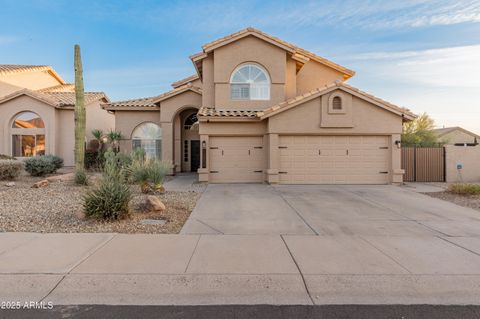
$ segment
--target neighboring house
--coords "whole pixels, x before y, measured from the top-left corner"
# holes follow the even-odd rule
[[[461,145],[470,144],[474,145],[480,143],[480,136],[474,133],[460,127],[450,127],[446,128],[433,129],[439,140],[444,142],[449,145]]]
[[[68,84],[49,66],[17,65],[0,65],[0,128],[0,153],[22,158],[36,155],[53,154],[63,157],[65,166],[72,166],[74,162],[74,110],[75,98],[74,85]],[[86,108],[86,139],[92,139],[91,130],[98,128],[107,131],[115,127],[115,117],[101,108],[100,103],[110,102],[104,92],[85,92]]]
[[[117,130],[125,136],[121,149],[127,152],[136,147],[143,147],[149,156],[174,162],[176,171],[198,171],[200,181],[216,182],[262,182],[292,184],[384,184],[402,181],[403,173],[400,164],[400,138],[403,122],[414,119],[415,115],[408,110],[391,104],[344,83],[354,72],[317,55],[255,29],[248,28],[204,45],[201,52],[191,56],[197,74],[172,84],[173,90],[158,96],[104,104],[104,108],[115,113]]]

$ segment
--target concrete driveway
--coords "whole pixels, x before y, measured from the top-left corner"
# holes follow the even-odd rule
[[[315,185],[283,185],[275,186],[260,184],[214,184],[208,186],[181,232],[185,234],[272,234],[305,235],[339,235],[384,236],[480,236],[480,212],[417,193],[405,187],[391,186]]]

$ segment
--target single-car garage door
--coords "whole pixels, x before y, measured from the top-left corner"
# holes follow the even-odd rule
[[[389,182],[390,153],[388,136],[281,136],[279,146],[280,150],[280,183],[289,184],[385,184]]]
[[[210,137],[210,182],[223,183],[242,183],[263,182],[264,178],[264,171],[266,164],[265,150],[263,146],[263,137],[251,137],[243,136],[241,137]]]

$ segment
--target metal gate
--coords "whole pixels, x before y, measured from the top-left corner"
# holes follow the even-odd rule
[[[404,181],[409,182],[445,182],[445,151],[444,147],[402,147],[401,166],[405,170]]]

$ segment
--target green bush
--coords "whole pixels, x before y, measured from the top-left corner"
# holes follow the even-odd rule
[[[131,199],[131,192],[128,184],[126,184],[125,169],[121,166],[118,154],[108,150],[105,154],[105,162],[103,176],[98,187],[86,193],[83,206],[86,216],[105,219],[106,220],[114,220],[126,217],[129,213],[129,203]]]
[[[46,155],[44,157],[51,161],[55,167],[55,170],[57,170],[63,167],[64,161],[61,157],[54,155]]]
[[[162,185],[165,177],[171,169],[171,165],[168,163],[162,161],[154,160],[155,161],[150,161],[148,164],[149,180],[153,185],[156,189],[160,188]]]
[[[36,157],[31,157],[25,160],[25,170],[33,176],[42,176],[56,172],[57,169],[63,165],[63,160],[56,156],[34,156]],[[61,161],[61,166],[60,164]]]
[[[21,171],[23,168],[23,164],[21,161],[11,160],[0,160],[0,180],[14,179],[20,175]]]
[[[465,195],[479,195],[480,193],[480,184],[457,183],[456,183],[449,185],[448,190],[448,192],[456,194]]]
[[[74,180],[75,184],[80,185],[88,185],[88,176],[84,170],[79,170],[81,171],[76,171],[75,174]]]
[[[8,155],[0,154],[0,160],[15,160],[17,159],[13,157]]]

